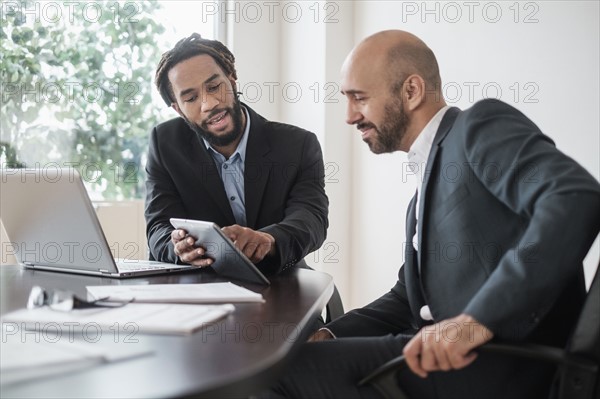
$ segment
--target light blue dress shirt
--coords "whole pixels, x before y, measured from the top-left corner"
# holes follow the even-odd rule
[[[249,114],[245,107],[241,107],[246,116],[246,126],[241,139],[234,153],[227,159],[217,151],[204,139],[204,143],[208,151],[212,156],[214,160],[220,176],[223,182],[226,193],[237,224],[243,226],[247,225],[246,219],[244,181],[245,159],[247,143],[250,127],[250,119]]]

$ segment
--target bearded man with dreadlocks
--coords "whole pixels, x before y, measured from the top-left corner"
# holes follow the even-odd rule
[[[179,218],[211,221],[219,225],[241,251],[266,274],[275,274],[300,263],[304,267],[303,257],[322,246],[328,225],[328,199],[324,190],[324,166],[321,148],[315,135],[298,127],[266,120],[239,99],[236,82],[237,78],[234,55],[220,42],[203,38],[197,33],[178,41],[174,48],[164,53],[156,71],[155,83],[164,101],[178,113],[179,117],[157,125],[151,132],[147,165],[147,191],[145,213],[151,259],[174,263],[186,263],[202,267],[209,266],[213,260],[206,257],[204,248],[195,246],[192,239],[170,225],[169,218]]]

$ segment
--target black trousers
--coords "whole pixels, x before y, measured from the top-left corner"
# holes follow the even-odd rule
[[[388,336],[382,337],[367,337],[343,338],[322,342],[303,344],[283,376],[271,389],[260,394],[260,398],[380,398],[378,392],[371,386],[359,388],[356,383],[385,362],[401,354],[403,346],[412,338],[406,335]],[[473,363],[462,370],[429,373],[428,377],[423,379],[415,375],[407,367],[398,374],[398,384],[410,398],[525,398],[547,398],[554,372],[553,368],[536,362],[503,358],[496,355],[480,355]]]

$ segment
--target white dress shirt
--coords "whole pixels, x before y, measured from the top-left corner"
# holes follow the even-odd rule
[[[416,221],[416,228],[414,236],[412,238],[413,245],[416,250],[419,250],[418,233],[419,227],[420,195],[427,165],[427,161],[437,132],[441,123],[442,118],[450,107],[446,106],[439,110],[420,133],[410,148],[407,155],[409,163],[408,168],[415,176],[417,180],[417,186],[416,211],[415,215]],[[426,305],[420,309],[420,315],[423,320],[433,320],[429,307]]]
[[[419,134],[409,150],[407,155],[409,163],[408,168],[415,176],[417,180],[417,197],[416,212],[415,216],[417,220],[417,228],[413,240],[413,244],[415,249],[419,250],[418,235],[419,220],[418,219],[420,207],[420,196],[428,159],[436,133],[439,128],[442,119],[446,112],[451,107],[445,106],[438,111]]]

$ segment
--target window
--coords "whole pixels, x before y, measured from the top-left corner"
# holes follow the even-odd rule
[[[103,1],[81,2],[25,1],[2,1],[0,12],[0,40],[2,47],[0,58],[0,167],[73,167],[79,170],[93,200],[115,200],[141,198],[144,192],[144,163],[150,129],[158,123],[177,115],[162,102],[153,84],[154,72],[161,55],[181,38],[195,31],[209,38],[214,37],[214,13],[208,13],[205,2],[177,1]]]

